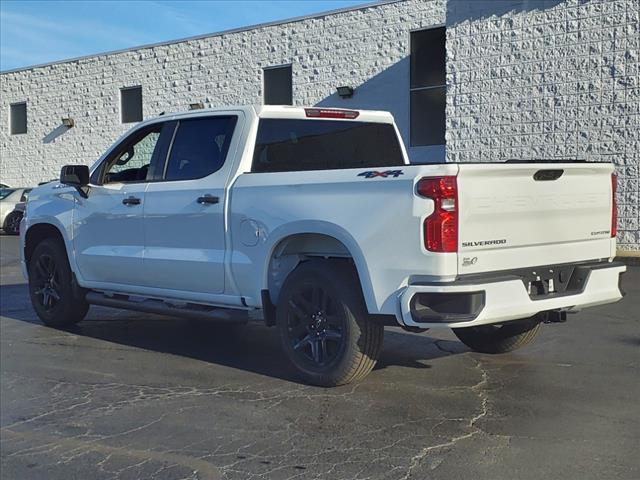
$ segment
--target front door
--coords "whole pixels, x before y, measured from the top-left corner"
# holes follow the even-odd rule
[[[163,130],[163,123],[157,123],[134,132],[113,149],[93,174],[87,198],[77,197],[73,223],[74,227],[73,238],[78,271],[84,284],[121,284],[139,285],[142,280],[144,243],[143,213],[146,190],[153,176],[156,159],[161,159],[163,149],[166,157],[166,142],[160,141]]]
[[[164,171],[162,181],[150,183],[146,193],[144,233],[145,239],[144,267],[146,286],[163,289],[168,296],[189,297],[223,293],[225,288],[225,188],[229,172],[228,158],[237,119],[236,115],[220,115],[185,119],[178,122]]]

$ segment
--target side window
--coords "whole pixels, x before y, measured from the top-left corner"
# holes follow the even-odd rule
[[[153,157],[158,148],[160,136],[162,128],[162,124],[158,124],[135,135],[132,140],[127,142],[108,160],[104,170],[103,183],[119,183],[142,182],[147,180]]]
[[[186,180],[202,178],[219,170],[224,164],[237,120],[236,116],[213,117],[183,120],[179,122],[170,152],[164,180]]]
[[[1,189],[0,190],[0,200],[2,200],[8,197],[16,190],[13,189],[3,188]]]

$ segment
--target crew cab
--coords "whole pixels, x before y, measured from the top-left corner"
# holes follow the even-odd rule
[[[94,165],[63,166],[60,180],[32,190],[21,229],[23,266],[35,310],[46,326],[65,327],[82,320],[91,304],[171,315],[237,322],[259,319],[277,327],[284,351],[307,382],[331,387],[363,378],[372,370],[381,350],[385,324],[399,326],[411,331],[449,327],[470,349],[490,353],[508,352],[531,341],[543,322],[563,321],[568,313],[621,299],[619,280],[626,267],[613,260],[616,252],[616,176],[610,163],[522,161],[518,162],[411,165],[391,113],[314,107],[264,106],[201,110],[165,115],[140,123],[118,140]]]

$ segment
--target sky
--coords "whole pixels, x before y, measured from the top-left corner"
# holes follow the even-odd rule
[[[167,1],[163,0],[107,1],[0,0],[0,67],[2,71],[152,43],[160,42],[261,23],[279,20],[341,8],[354,6],[371,2],[367,0],[203,0]]]

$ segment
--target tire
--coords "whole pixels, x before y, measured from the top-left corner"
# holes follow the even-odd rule
[[[89,304],[85,301],[84,294],[80,289],[74,286],[73,278],[65,248],[59,240],[49,238],[42,241],[35,248],[31,256],[28,267],[29,277],[29,291],[32,304],[36,313],[45,325],[56,328],[63,328],[76,324],[84,318],[89,308]]]
[[[299,265],[287,278],[280,293],[276,310],[276,323],[284,352],[307,383],[327,387],[332,387],[363,379],[374,367],[382,347],[384,330],[383,325],[370,319],[363,298],[358,277],[353,267],[343,260],[320,261],[312,260]]]
[[[5,234],[12,235],[19,235],[19,228],[20,222],[22,218],[22,213],[14,211],[9,213],[5,219],[3,226],[3,231],[4,229]]]
[[[540,329],[541,321],[537,315],[532,318],[514,321],[500,325],[488,325],[473,327],[453,329],[454,334],[468,347],[477,352],[492,354],[506,353],[521,348],[532,342]]]

